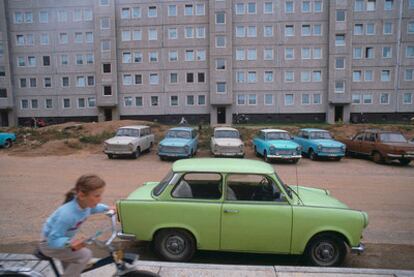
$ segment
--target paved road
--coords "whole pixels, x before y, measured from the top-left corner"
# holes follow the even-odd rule
[[[0,251],[3,245],[28,243],[38,240],[42,223],[46,218],[63,200],[63,194],[70,189],[81,174],[92,172],[101,175],[108,183],[104,198],[105,202],[111,203],[118,199],[125,197],[138,186],[146,181],[160,180],[171,166],[171,162],[161,162],[153,152],[142,156],[137,160],[123,159],[110,160],[101,154],[90,154],[86,153],[64,156],[22,157],[10,156],[0,152]],[[297,166],[290,164],[273,164],[280,176],[289,184],[296,184],[329,189],[333,195],[354,209],[359,209],[369,212],[370,223],[364,234],[364,241],[373,244],[386,244],[414,246],[414,166],[403,167],[398,165],[379,165],[363,159],[345,159],[340,162],[320,161],[316,162],[304,158]]]

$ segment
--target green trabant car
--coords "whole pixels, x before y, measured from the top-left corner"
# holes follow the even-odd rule
[[[188,261],[197,249],[202,250],[286,254],[304,254],[311,265],[326,266],[336,266],[342,263],[349,249],[353,252],[360,253],[365,249],[361,241],[363,229],[368,225],[367,213],[351,209],[330,195],[328,190],[299,186],[287,186],[279,177],[272,166],[261,161],[251,160],[211,158],[176,160],[171,170],[161,182],[148,182],[124,199],[117,202],[117,207],[122,230],[118,235],[122,238],[130,238],[154,242],[154,249],[161,258],[171,261]]]

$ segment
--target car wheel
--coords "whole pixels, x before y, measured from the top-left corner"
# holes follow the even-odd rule
[[[322,234],[313,238],[308,245],[305,251],[305,253],[307,260],[310,265],[327,267],[330,266],[338,266],[342,264],[345,258],[347,251],[347,249],[343,240],[334,235],[326,234]]]
[[[120,275],[122,277],[160,277],[160,275],[156,273],[148,271],[142,270],[132,270],[134,271],[130,271],[124,274]]]
[[[141,151],[139,147],[138,146],[136,150],[132,155],[134,159],[137,159],[140,155]]]
[[[404,166],[408,165],[411,161],[411,160],[403,158],[401,159],[399,159],[400,164]]]
[[[297,164],[299,161],[299,159],[292,159],[292,162],[293,164]]]
[[[156,234],[155,239],[155,250],[160,257],[165,260],[171,261],[182,262],[190,260],[194,254],[196,249],[196,245],[194,237],[188,232],[184,230],[178,229],[168,229],[160,231]]]
[[[374,153],[373,151],[372,158],[375,163],[383,163],[384,161],[384,159],[380,152],[375,151]]]
[[[107,156],[109,159],[113,159],[114,158],[113,154],[107,154]]]
[[[271,161],[267,154],[267,153],[266,149],[263,154],[264,161],[268,163],[272,162]]]
[[[309,149],[309,154],[308,154],[310,159],[315,161],[316,159],[317,161],[317,154],[312,150],[314,149]]]
[[[8,139],[4,142],[4,148],[7,148],[5,149],[12,147],[13,143],[12,144],[12,140]]]

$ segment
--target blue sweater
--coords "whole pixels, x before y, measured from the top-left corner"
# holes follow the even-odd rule
[[[70,241],[74,236],[80,225],[87,219],[89,215],[97,213],[101,213],[108,210],[108,206],[103,204],[99,204],[94,208],[88,208],[82,209],[79,205],[75,198],[71,201],[66,203],[58,208],[47,220],[43,227],[43,231],[42,232],[43,236],[47,241],[49,248],[64,248]]]

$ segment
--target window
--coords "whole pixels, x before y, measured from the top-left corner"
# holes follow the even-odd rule
[[[150,102],[151,106],[159,106],[159,97],[157,96],[151,96],[151,98]]]
[[[168,16],[177,16],[177,6],[175,5],[168,5]]]
[[[26,37],[26,44],[30,46],[30,45],[34,45],[34,41],[33,34],[27,34]]]
[[[317,71],[313,71],[312,74],[312,81],[315,82],[320,82],[322,79],[322,74],[320,70],[315,70]]]
[[[412,104],[412,93],[404,93],[403,96],[403,104]]]
[[[293,13],[294,11],[294,2],[292,1],[286,1],[285,4],[285,13]]]
[[[87,32],[85,33],[86,37],[86,42],[89,43],[93,43],[93,33],[91,32]]]
[[[135,74],[135,84],[138,85],[143,83],[143,81],[142,74]]]
[[[34,109],[38,109],[38,100],[36,99],[31,99],[31,108]]]
[[[224,59],[216,59],[216,69],[219,70],[225,70],[226,66],[226,60]]]
[[[130,17],[130,8],[126,7],[124,8],[122,8],[121,11],[121,19],[129,19]]]
[[[284,102],[285,106],[289,106],[294,104],[294,98],[293,94],[285,94],[284,97]]]
[[[68,20],[68,12],[64,10],[59,10],[57,13],[57,18],[58,22],[67,22]]]
[[[242,49],[236,49],[236,60],[239,61],[245,60],[245,51]]]
[[[374,57],[374,48],[372,47],[366,47],[365,50],[365,58],[369,59],[373,59]]]
[[[194,61],[194,50],[186,50],[185,53],[185,61]]]
[[[285,48],[285,60],[290,60],[294,59],[294,49],[292,48]]]
[[[142,96],[139,96],[135,97],[135,105],[138,107],[142,107],[143,105],[143,101]]]
[[[64,98],[63,101],[63,108],[70,108],[71,106],[71,102],[69,98]]]
[[[148,40],[157,40],[157,29],[149,29],[148,32]]]
[[[87,85],[90,86],[94,86],[95,84],[95,80],[94,76],[87,76]]]
[[[170,73],[170,76],[169,81],[171,84],[175,84],[178,83],[178,73]]]
[[[308,71],[302,71],[301,74],[301,82],[310,82],[311,80],[311,73]]]
[[[35,88],[37,85],[37,79],[35,78],[29,78],[29,83],[31,88]]]
[[[177,29],[175,28],[169,28],[168,31],[168,39],[177,39],[178,35],[177,37]]]
[[[365,94],[362,96],[363,102],[363,104],[372,104],[372,95],[370,94]]]
[[[273,37],[273,26],[264,26],[264,28],[263,33],[264,37]],[[414,27],[414,22],[413,25]],[[414,28],[413,29],[414,31]]]
[[[196,37],[199,38],[205,38],[205,27],[197,27],[196,30]]]
[[[96,106],[96,98],[94,97],[88,97],[87,101],[88,107],[89,108],[97,107]]]
[[[352,94],[352,104],[357,105],[355,104],[360,104],[361,102],[361,95],[357,94]]]
[[[404,80],[409,81],[413,81],[414,79],[414,69],[406,69],[405,71]]]
[[[322,34],[322,25],[320,24],[314,24],[313,27],[313,35],[316,36],[321,36]]]
[[[264,104],[267,105],[273,105],[273,95],[271,94],[265,94],[264,99]]]
[[[193,5],[191,4],[186,4],[184,8],[184,15],[187,16],[192,16],[193,14]]]
[[[192,95],[187,95],[186,100],[186,105],[190,106],[194,105],[194,96]]]
[[[335,68],[338,69],[345,69],[345,58],[343,57],[338,57],[336,58],[335,59]]]
[[[124,106],[127,107],[131,107],[132,105],[132,98],[131,96],[128,96],[124,97]]]
[[[413,9],[414,7],[414,0],[408,0],[408,5],[409,9]]]
[[[21,109],[28,109],[29,107],[29,103],[27,99],[22,99],[21,102]]]
[[[40,11],[39,14],[39,22],[42,23],[48,23],[49,19],[49,15],[48,11]]]
[[[344,93],[345,91],[345,81],[335,81],[335,93]]]
[[[132,33],[132,40],[136,41],[141,40],[142,40],[142,31],[140,30],[133,30]]]
[[[28,66],[31,67],[35,67],[36,65],[36,57],[34,56],[28,56]]]
[[[169,60],[170,62],[177,61],[178,59],[177,51],[170,51],[168,54]]]
[[[247,10],[248,14],[256,14],[256,3],[254,2],[249,2],[247,5]]]
[[[364,73],[364,80],[367,81],[373,81],[373,71],[371,70],[365,70]]]
[[[255,49],[248,49],[247,52],[247,60],[251,61],[256,60],[257,60],[257,50]]]
[[[0,77],[2,77],[6,76],[5,70],[5,66],[0,66]]]
[[[62,87],[69,87],[69,77],[62,77]]]
[[[83,63],[83,55],[81,54],[76,54],[76,64],[78,65],[82,65]]]
[[[293,82],[294,80],[294,71],[285,71],[284,74],[284,78],[285,82]]]
[[[263,10],[264,14],[272,14],[273,12],[273,3],[271,2],[264,2]]]
[[[345,34],[337,34],[335,37],[335,45],[338,46],[345,46]]]
[[[133,7],[132,10],[132,18],[141,18],[141,8],[139,7]]]
[[[103,95],[106,96],[111,96],[112,94],[112,87],[110,86],[103,86]]]
[[[178,96],[174,95],[175,96],[170,96],[170,105],[173,106],[178,106]]]
[[[25,58],[20,56],[21,57],[17,57],[17,65],[20,67],[27,65],[26,64]]]
[[[353,34],[356,35],[363,35],[363,24],[356,24],[355,23],[354,28]]]
[[[236,37],[240,38],[241,37],[245,37],[246,35],[246,31],[244,26],[236,26]]]
[[[314,94],[313,97],[313,104],[321,104],[321,94]]]
[[[186,82],[189,83],[194,83],[194,73],[189,72],[187,73],[186,74]]]
[[[388,11],[393,9],[393,0],[385,0],[384,5],[384,10],[387,10]]]
[[[390,74],[391,74],[390,70],[382,70],[381,73],[381,81],[390,81]]]
[[[226,37],[222,35],[217,35],[216,38],[216,47],[220,48],[224,48],[226,45]]]
[[[237,71],[236,74],[236,82],[239,83],[244,83],[245,81],[245,75],[243,71]]]
[[[108,29],[110,28],[110,18],[106,17],[104,17],[100,19],[100,26],[101,30]]]
[[[387,93],[381,93],[380,98],[380,104],[389,104],[389,94]]]
[[[285,33],[284,31],[285,36],[294,36],[294,25],[285,25]]]
[[[197,75],[198,83],[205,83],[205,73],[203,72],[199,72]]]
[[[216,85],[216,92],[219,93],[226,93],[226,83],[224,82],[217,82]]]
[[[196,14],[197,16],[201,16],[205,15],[205,5],[203,4],[196,4]]]
[[[264,74],[264,82],[268,83],[273,82],[274,77],[273,76],[273,71],[265,71]]]
[[[321,59],[322,57],[322,48],[314,48],[313,51],[313,59]]]
[[[85,77],[83,76],[77,76],[76,79],[76,87],[85,87]]]
[[[81,9],[75,9],[74,12],[73,17],[73,21],[78,22],[82,20],[82,14]]]
[[[314,1],[314,11],[315,13],[322,12],[322,1]]]
[[[206,103],[206,96],[204,95],[199,95],[198,98],[198,105],[205,105]]]
[[[412,45],[406,47],[406,57],[409,58],[414,58],[414,46],[410,46]]]
[[[134,52],[134,63],[141,63],[143,60],[143,54],[140,52]]]
[[[248,26],[247,31],[247,37],[256,37],[257,35],[257,30],[256,26]]]
[[[149,7],[148,8],[148,17],[152,18],[157,17],[157,7],[155,6],[151,6]]]
[[[121,40],[124,41],[130,41],[131,39],[131,31],[127,30],[123,30],[125,31],[121,31]]]
[[[273,53],[274,55],[273,49],[269,48],[265,48],[263,54],[263,59],[266,60],[273,60]]]
[[[336,10],[336,21],[339,22],[344,22],[346,19],[346,11],[344,10]]]
[[[237,105],[245,105],[246,103],[245,99],[245,95],[239,95],[241,94],[237,95]]]
[[[359,12],[363,11],[364,9],[364,0],[355,0],[354,5],[354,11]]]
[[[68,65],[68,55],[64,54],[62,54],[60,58],[61,62],[61,65]]]
[[[248,105],[256,105],[257,103],[257,98],[256,94],[249,94],[248,97]]]
[[[310,95],[308,94],[302,94],[301,99],[302,105],[309,105],[310,103]]]
[[[52,109],[53,107],[53,103],[52,99],[46,99],[45,101],[45,105],[46,109]]]
[[[306,24],[307,25],[302,25],[302,33],[301,31],[302,36],[310,36],[311,34],[311,29],[310,25]]]
[[[236,15],[241,15],[245,13],[245,7],[244,3],[236,3],[235,6]]]
[[[26,78],[20,78],[19,82],[20,80],[20,88],[26,88],[27,86],[27,82]]]
[[[94,55],[92,54],[86,54],[86,63],[89,64],[93,64],[94,62]]]
[[[122,55],[122,63],[131,63],[132,59],[131,52],[123,52]]]
[[[362,48],[358,47],[359,48],[354,48],[353,51],[353,58],[356,59],[361,59],[362,57]]]
[[[302,11],[303,13],[307,13],[311,12],[311,6],[310,1],[302,1]]]
[[[68,37],[67,33],[60,33],[59,36],[59,43],[62,44],[67,44],[68,42]]]
[[[149,81],[150,85],[158,85],[159,83],[159,75],[156,73],[150,73],[150,77]]]
[[[366,34],[369,35],[375,35],[375,24],[373,23],[367,23],[366,26]]]
[[[215,15],[216,20],[216,24],[225,24],[225,12],[216,12]]]
[[[111,47],[111,43],[110,40],[102,40],[101,43],[101,50],[102,52],[109,51]]]
[[[16,35],[16,45],[19,46],[24,46],[25,42],[25,40],[24,35]]]
[[[257,82],[257,78],[256,73],[255,71],[249,71],[247,75],[248,77],[247,79],[248,83],[255,83]]]
[[[132,75],[130,74],[124,74],[123,77],[123,85],[126,86],[132,85]]]
[[[385,47],[383,47],[382,52],[382,57],[385,58],[391,58],[391,47],[387,46]]]
[[[14,15],[14,23],[19,24],[24,22],[24,17],[22,12],[15,12]]]
[[[383,34],[388,35],[388,34],[392,34],[393,30],[393,24],[390,22],[384,22],[383,29]]]
[[[407,25],[407,33],[412,34],[414,33],[414,21],[410,21],[412,22],[408,22]]]
[[[81,32],[75,32],[75,43],[83,43],[83,33]]]
[[[367,3],[366,10],[369,11],[375,11],[376,9],[376,0],[368,0]]]
[[[353,73],[353,80],[354,82],[358,82],[362,80],[362,71],[360,70],[354,70]]]
[[[194,36],[194,28],[192,27],[186,27],[185,30],[185,38],[193,38]]]
[[[84,108],[86,107],[85,98],[78,98],[78,108]]]
[[[149,52],[149,62],[158,62],[158,52]]]
[[[84,16],[84,20],[87,21],[92,21],[93,17],[93,14],[91,9],[84,9],[83,12]]]

